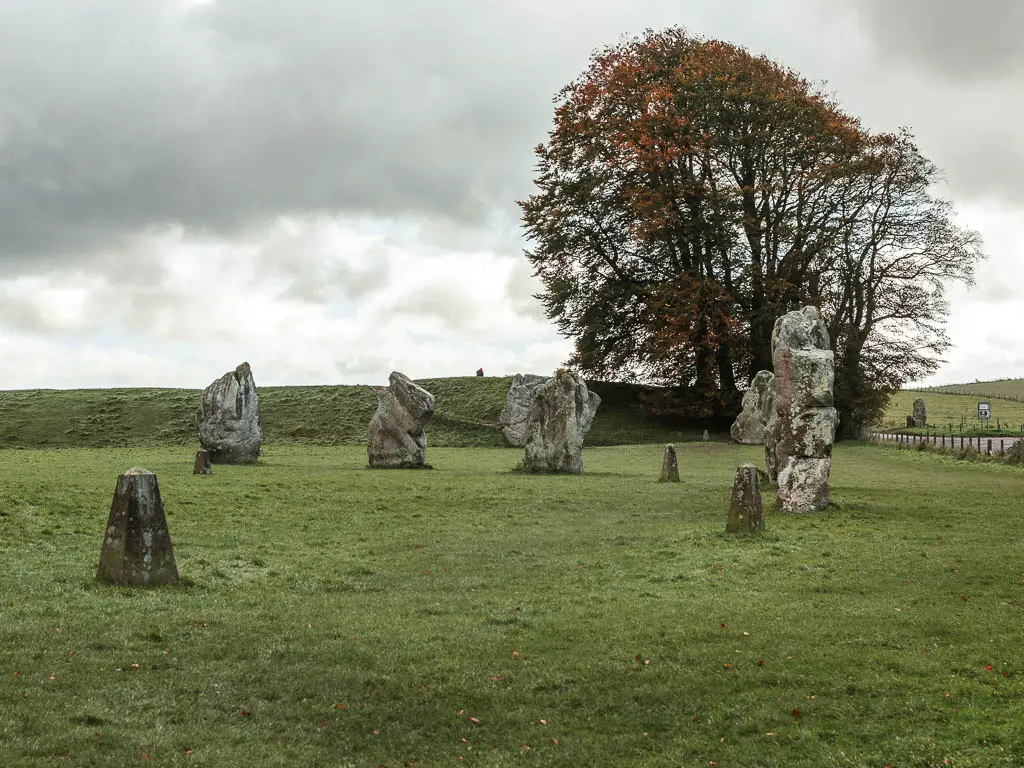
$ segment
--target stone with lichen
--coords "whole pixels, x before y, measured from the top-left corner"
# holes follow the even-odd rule
[[[538,386],[535,390],[528,419],[524,458],[522,466],[523,471],[576,474],[582,473],[582,458],[581,451],[585,435],[589,430],[602,399],[595,393],[589,391],[583,379],[561,368],[555,375]]]
[[[202,449],[208,451],[212,463],[235,464],[246,464],[255,463],[260,455],[262,435],[260,405],[255,383],[249,364],[245,362],[212,383],[204,390],[196,418],[197,435]]]
[[[776,322],[772,337],[772,351],[777,395],[774,410],[776,422],[772,426],[775,440],[774,457],[778,508],[785,511],[808,512],[827,507],[830,497],[829,483],[832,450],[837,420],[833,397],[834,377],[834,361],[826,328],[817,307],[808,306],[786,314]]]
[[[375,388],[378,398],[378,406],[369,426],[367,454],[369,467],[374,468],[399,469],[428,467],[426,460],[427,445],[425,427],[435,412],[435,397],[401,372],[395,371],[390,374],[388,387]]]

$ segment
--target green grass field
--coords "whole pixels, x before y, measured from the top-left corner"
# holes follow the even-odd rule
[[[1017,524],[1024,487],[1022,469],[865,445],[838,445],[833,469],[834,508],[808,517],[775,514],[768,494],[768,531],[744,538],[724,534],[732,475],[738,462],[760,459],[760,449],[715,442],[680,447],[680,485],[656,483],[662,454],[658,445],[586,448],[583,477],[512,474],[521,450],[430,448],[433,471],[367,471],[362,446],[268,445],[258,466],[215,466],[213,476],[192,476],[192,447],[0,450],[0,764],[4,766],[442,766],[581,765],[710,766],[992,766],[1024,763],[1024,562]],[[184,586],[153,589],[104,588],[93,580],[116,474],[138,464],[158,474]]]

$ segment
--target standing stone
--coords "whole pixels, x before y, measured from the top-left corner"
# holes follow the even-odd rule
[[[426,441],[425,426],[434,414],[435,406],[435,397],[399,371],[395,371],[390,374],[388,387],[375,388],[378,398],[378,406],[369,426],[368,443],[368,463],[371,468],[424,468],[429,466],[426,462]]]
[[[906,427],[911,428],[915,427],[915,420],[913,415],[906,415]]]
[[[589,430],[601,401],[597,394],[589,391],[581,377],[560,368],[553,377],[536,387],[528,418],[523,469],[529,472],[540,472],[582,474],[581,450],[585,435]]]
[[[212,474],[212,468],[209,453],[205,450],[200,450],[196,452],[193,474],[197,474],[208,475]]]
[[[97,578],[113,585],[140,586],[176,584],[179,579],[156,476],[148,470],[134,467],[118,476],[101,552]]]
[[[663,462],[659,482],[673,482],[677,483],[680,481],[679,474],[676,447],[672,444],[665,444],[664,451]]]
[[[913,407],[913,427],[923,427],[927,426],[927,413],[925,404],[923,398],[918,398],[914,400]]]
[[[829,504],[829,480],[832,448],[837,420],[833,397],[834,362],[826,327],[817,308],[809,306],[788,313],[776,321],[772,337],[772,349],[777,389],[776,414],[777,418],[775,456],[778,489],[777,496],[778,509],[793,512],[807,512],[822,509]]]
[[[778,384],[774,374],[771,374],[763,394],[761,417],[763,426],[766,469],[769,481],[773,483],[777,483],[777,462],[776,447],[778,440],[778,432],[779,424],[776,408],[778,397]]]
[[[751,381],[750,387],[744,395],[742,401],[742,410],[732,425],[730,431],[732,439],[742,444],[757,445],[764,443],[765,427],[763,415],[763,403],[772,380],[774,380],[774,374],[769,371],[759,371]]]
[[[704,429],[702,435],[702,442],[708,442],[710,441],[710,437],[709,433],[707,429]]]
[[[499,416],[499,423],[502,427],[502,433],[510,446],[519,447],[524,447],[526,443],[528,419],[536,388],[545,381],[545,377],[532,374],[515,374],[506,397],[506,405]]]
[[[242,464],[255,463],[260,454],[261,442],[261,418],[258,395],[250,367],[247,361],[209,385],[203,392],[201,405],[196,415],[197,434],[202,448],[208,452],[213,463]]]
[[[737,468],[735,476],[726,531],[733,533],[764,530],[765,525],[757,469],[753,464],[745,463]]]

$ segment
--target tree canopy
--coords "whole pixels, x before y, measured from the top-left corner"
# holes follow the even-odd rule
[[[771,369],[770,332],[779,315],[809,303],[821,307],[835,351],[840,429],[851,435],[875,416],[890,391],[935,369],[947,347],[945,286],[951,281],[970,283],[981,252],[978,234],[955,225],[951,205],[933,194],[939,170],[920,154],[909,131],[875,134],[842,110],[833,98],[791,70],[733,44],[699,38],[677,27],[628,40],[595,53],[586,72],[559,92],[548,142],[537,147],[536,193],[520,203],[530,247],[526,254],[545,289],[540,295],[548,315],[576,345],[569,364],[592,376],[648,381],[677,387],[689,416],[729,415],[736,406],[739,391],[759,369]]]

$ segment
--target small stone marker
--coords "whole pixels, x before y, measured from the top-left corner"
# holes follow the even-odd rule
[[[212,474],[211,460],[208,451],[200,449],[196,453],[193,474],[210,475]]]
[[[179,579],[161,499],[156,475],[148,470],[134,467],[118,476],[101,552],[97,578],[110,584],[128,586],[144,586],[176,584]]]
[[[915,421],[913,415],[908,415],[906,418],[906,427],[911,428],[915,427]]]
[[[737,467],[731,499],[730,508],[726,531],[734,533],[763,530],[765,528],[762,503],[759,487],[757,468],[753,464],[746,463]]]
[[[680,481],[679,476],[676,450],[674,444],[666,444],[664,448],[664,454],[662,467],[659,482],[673,482],[677,483]]]
[[[702,435],[702,442],[709,442],[710,438],[709,433],[707,429],[704,429]]]

